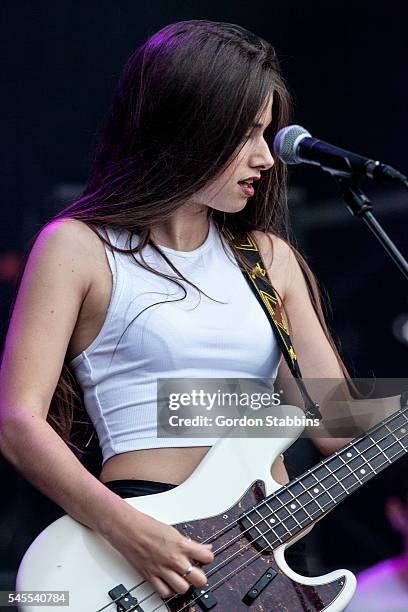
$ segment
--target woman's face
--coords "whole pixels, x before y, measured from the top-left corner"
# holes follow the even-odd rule
[[[272,118],[272,97],[271,95],[251,134],[247,135],[247,140],[234,160],[217,179],[202,189],[198,191],[194,199],[196,203],[221,211],[229,213],[238,212],[244,208],[249,198],[253,196],[256,189],[256,179],[260,178],[262,170],[267,170],[273,166],[274,161],[267,143],[264,138],[264,132]],[[247,179],[249,180],[249,184],[242,183]]]

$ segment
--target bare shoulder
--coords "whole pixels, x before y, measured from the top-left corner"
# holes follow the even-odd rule
[[[54,391],[63,366],[68,344],[77,323],[79,314],[90,286],[94,268],[93,257],[100,240],[86,224],[73,220],[65,219],[51,222],[42,228],[37,236],[30,252],[18,290],[5,342],[0,378],[0,396],[5,403],[11,406],[25,406],[27,410],[41,413],[45,418]]]
[[[280,295],[284,299],[296,273],[298,266],[295,254],[290,244],[272,232],[267,232],[256,230],[252,232],[257,244],[270,279],[275,288],[279,291]]]
[[[61,249],[68,248],[74,253],[76,249],[80,249],[81,254],[91,254],[101,241],[94,231],[84,222],[76,219],[68,218],[61,219],[52,221],[43,227],[37,238],[35,245],[37,249],[45,245],[49,248]]]
[[[92,282],[94,274],[94,264],[103,254],[104,249],[102,242],[95,232],[84,222],[74,219],[64,218],[46,224],[37,237],[32,249],[30,259],[39,259],[46,260],[49,268],[59,268],[61,272],[65,272],[69,269],[76,277],[86,291]]]

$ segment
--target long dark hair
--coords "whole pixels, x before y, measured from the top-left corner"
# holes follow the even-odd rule
[[[252,125],[258,118],[268,97],[273,92],[272,122],[264,134],[271,148],[274,134],[290,120],[290,96],[281,74],[277,57],[271,44],[238,25],[204,20],[191,20],[168,25],[152,36],[131,55],[124,69],[114,95],[112,106],[101,127],[91,173],[82,195],[50,221],[72,218],[83,221],[95,231],[99,228],[125,229],[140,238],[137,247],[119,251],[133,255],[151,242],[151,227],[169,219],[182,204],[193,199],[196,192],[221,174],[240,150]],[[287,209],[287,169],[277,158],[272,168],[263,174],[250,204],[239,213],[227,214],[211,209],[211,214],[221,235],[228,242],[228,230],[239,236],[253,230],[268,231],[290,243]],[[49,411],[48,420],[72,448],[85,448],[75,442],[75,424],[89,424],[83,405],[81,392],[69,367],[65,362]],[[323,328],[341,364],[340,358],[325,323],[316,282],[303,257],[294,249],[307,280],[312,301]],[[93,429],[88,427],[82,442]],[[107,234],[101,239],[109,245]],[[240,265],[245,265],[238,255]]]

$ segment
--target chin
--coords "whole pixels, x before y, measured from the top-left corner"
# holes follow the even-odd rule
[[[238,212],[244,209],[246,206],[248,202],[247,198],[246,200],[241,203],[241,206],[237,207],[234,211],[234,212]]]
[[[246,199],[241,202],[240,202],[233,206],[231,206],[225,209],[221,209],[221,211],[226,213],[233,214],[239,212],[244,209],[247,204],[247,200]]]

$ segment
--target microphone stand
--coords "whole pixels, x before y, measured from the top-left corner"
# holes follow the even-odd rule
[[[341,176],[331,173],[339,185],[341,194],[349,211],[354,215],[363,219],[405,277],[408,281],[408,263],[372,213],[372,205],[369,199],[361,190],[358,186],[356,178]]]

